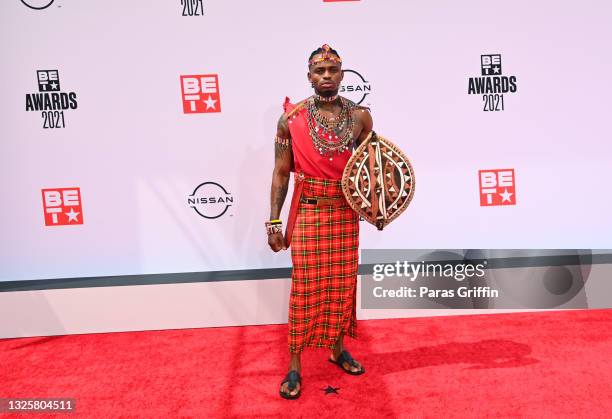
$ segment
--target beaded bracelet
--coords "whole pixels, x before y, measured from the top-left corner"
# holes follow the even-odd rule
[[[291,140],[291,138],[283,138],[276,136],[274,142],[282,149],[286,149],[289,147]]]
[[[280,220],[270,220],[272,221],[267,221],[265,222],[267,234],[270,235],[278,233],[282,233],[282,221]]]

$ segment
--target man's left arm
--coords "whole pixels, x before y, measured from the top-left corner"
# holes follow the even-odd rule
[[[371,115],[368,109],[364,107],[358,107],[355,111],[356,116],[358,119],[361,129],[356,141],[356,147],[358,147],[367,137],[373,129],[373,120]]]

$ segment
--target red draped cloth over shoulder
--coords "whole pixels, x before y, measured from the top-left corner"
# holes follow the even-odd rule
[[[356,337],[356,284],[358,264],[359,227],[357,215],[344,200],[340,181],[345,166],[351,155],[350,150],[334,155],[332,159],[321,155],[315,148],[309,133],[305,106],[291,113],[295,107],[287,98],[283,106],[288,118],[296,176],[296,180],[286,235],[287,244],[291,243],[293,268],[289,312],[289,348],[292,353],[300,353],[306,346],[333,348],[341,332],[350,337]],[[300,203],[300,196],[316,198],[340,198],[339,205],[320,205]]]

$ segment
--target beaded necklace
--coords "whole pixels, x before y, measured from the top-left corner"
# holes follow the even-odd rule
[[[332,160],[334,154],[339,154],[348,149],[352,140],[354,125],[354,120],[352,115],[352,111],[355,106],[354,103],[340,96],[341,108],[340,114],[336,117],[326,117],[322,115],[316,105],[314,96],[307,99],[307,117],[310,134],[314,146],[321,155],[328,156]]]

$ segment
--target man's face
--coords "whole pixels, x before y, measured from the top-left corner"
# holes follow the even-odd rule
[[[308,80],[312,83],[316,93],[322,96],[332,96],[336,95],[339,89],[341,80],[343,79],[343,73],[341,68],[341,64],[330,61],[324,61],[319,63],[318,63],[311,66],[308,73]]]

